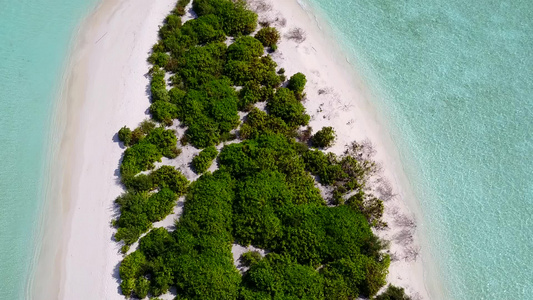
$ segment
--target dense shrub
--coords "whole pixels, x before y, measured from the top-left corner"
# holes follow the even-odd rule
[[[335,140],[336,136],[334,129],[331,127],[323,127],[322,129],[317,132],[311,137],[310,141],[312,145],[312,146],[320,148],[327,148],[332,146]]]
[[[262,259],[262,255],[257,251],[249,251],[244,253],[243,253],[240,258],[240,262],[245,266],[249,267],[254,264],[258,262]]]
[[[410,300],[411,298],[406,295],[404,289],[402,288],[391,285],[389,285],[385,291],[381,294],[375,297],[376,300]]]
[[[150,62],[152,64],[161,68],[165,68],[167,65],[170,59],[170,56],[167,54],[163,52],[153,52],[149,58],[148,57],[148,62]]]
[[[181,34],[189,36],[195,40],[195,44],[206,44],[212,42],[220,42],[224,41],[226,37],[223,30],[221,25],[217,16],[210,14],[212,15],[203,15],[198,18],[187,21],[181,28]]]
[[[127,149],[124,153],[123,159],[120,167],[121,175],[124,177],[132,176],[142,171],[148,170],[154,168],[154,163],[161,160],[162,154],[160,150],[157,146],[150,143],[146,143],[142,142],[144,143],[139,143]]]
[[[172,125],[173,119],[177,118],[177,112],[178,110],[175,104],[163,101],[157,101],[152,103],[150,107],[150,112],[153,119],[164,124],[164,125],[168,126]]]
[[[213,14],[220,18],[224,29],[227,35],[234,36],[243,35],[247,35],[255,31],[257,24],[257,14],[247,9],[245,1],[217,0],[193,0],[193,9],[199,16]]]
[[[157,146],[161,152],[163,156],[170,158],[175,158],[176,156],[177,138],[173,130],[170,130],[159,127],[152,130],[150,132],[146,137],[144,141],[152,144]]]
[[[183,174],[178,170],[171,166],[162,166],[154,171],[149,175],[154,185],[161,189],[168,188],[179,196],[185,194],[189,182]]]
[[[302,99],[304,94],[303,93],[307,80],[304,74],[300,73],[297,73],[290,77],[288,84],[288,88],[294,92],[296,96],[297,99],[300,100]]]
[[[197,90],[189,90],[183,99],[179,103],[178,117],[188,128],[186,132],[189,142],[197,147],[204,148],[219,143],[221,135],[227,133],[238,126],[239,120],[237,105],[238,100],[236,92],[227,79],[209,81]]]
[[[243,292],[243,299],[324,299],[323,288],[323,281],[320,275],[312,268],[295,263],[289,257],[271,253],[251,267],[249,271],[243,276],[243,284],[246,288]]]
[[[125,126],[119,130],[118,135],[119,140],[126,146],[130,146],[130,145],[132,138],[132,130]]]
[[[271,47],[269,48],[275,47],[278,42],[280,38],[280,35],[277,29],[272,27],[264,27],[259,30],[255,36],[255,38],[261,42],[262,43],[264,47]]]
[[[264,52],[264,49],[260,41],[250,36],[244,36],[239,38],[227,48],[227,55],[229,60],[250,61],[254,58],[262,56]]]
[[[246,139],[253,139],[266,134],[284,134],[290,136],[294,134],[294,130],[289,127],[281,118],[270,115],[254,107],[249,113],[245,122],[241,127],[240,134],[241,138]]]
[[[199,154],[194,157],[192,161],[192,165],[196,173],[200,174],[206,172],[218,154],[218,150],[214,146],[210,146],[201,151]]]
[[[177,199],[177,194],[167,188],[163,188],[158,192],[153,194],[129,192],[117,198],[115,201],[120,207],[120,216],[116,222],[118,229],[115,235],[115,239],[119,241],[122,240],[129,246],[138,239],[140,235],[148,230],[153,222],[159,221],[171,213]]]
[[[303,105],[298,101],[296,99],[293,92],[288,89],[284,88],[279,88],[276,93],[272,99],[268,101],[267,105],[267,109],[269,113],[284,120],[290,127],[294,127],[306,125],[308,124],[310,117],[305,113],[305,109]]]

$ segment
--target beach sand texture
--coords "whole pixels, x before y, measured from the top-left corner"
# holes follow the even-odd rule
[[[148,117],[149,98],[147,87],[149,83],[147,57],[152,46],[157,40],[157,28],[175,4],[174,0],[143,1],[139,0],[104,0],[82,27],[67,70],[62,111],[66,128],[59,155],[64,162],[61,169],[60,196],[49,215],[47,223],[55,223],[60,230],[55,238],[61,241],[54,243],[45,239],[33,290],[38,299],[124,299],[119,292],[118,266],[121,259],[120,245],[113,240],[114,228],[109,224],[114,217],[114,199],[124,191],[119,183],[118,166],[123,151],[117,142],[116,132],[124,125],[133,128]],[[418,211],[393,143],[371,104],[371,95],[335,43],[312,14],[302,8],[296,0],[272,0],[268,1],[251,1],[250,5],[260,14],[260,20],[267,20],[280,30],[282,37],[278,50],[271,55],[288,76],[298,72],[304,73],[308,80],[304,105],[311,117],[310,125],[315,132],[324,126],[333,126],[338,134],[335,146],[327,150],[341,154],[349,142],[370,140],[376,153],[374,159],[381,163],[383,172],[375,179],[374,189],[387,198],[384,220],[390,225],[388,230],[377,231],[378,235],[392,241],[390,251],[393,257],[388,278],[391,283],[404,287],[408,293],[420,299],[429,299],[422,266],[423,249],[419,248],[415,224]],[[177,160],[164,162],[181,168],[183,173],[190,178],[196,176],[181,161],[199,151],[188,146]],[[302,30],[304,39],[290,38],[296,27]],[[155,226],[168,226],[174,222],[172,216]]]

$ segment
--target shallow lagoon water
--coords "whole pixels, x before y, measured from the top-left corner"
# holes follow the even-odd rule
[[[0,0],[0,159],[0,299],[23,299],[39,239],[38,234],[47,180],[45,176],[50,138],[51,119],[63,68],[66,62],[70,43],[81,20],[96,1],[92,0],[72,0],[30,1]]]
[[[442,283],[444,291],[431,291],[434,299],[530,299],[533,291],[533,113],[533,1],[452,1],[330,0],[308,0],[308,4],[328,22],[352,62],[357,62],[358,71],[366,80],[375,95],[374,104],[388,121],[387,125],[399,149],[407,176],[421,206],[422,216],[417,216],[435,268],[429,274]]]

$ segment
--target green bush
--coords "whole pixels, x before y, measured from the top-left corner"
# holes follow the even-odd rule
[[[336,138],[335,130],[331,127],[323,127],[322,129],[317,132],[311,137],[310,141],[312,145],[312,146],[320,148],[327,148],[332,146]]]
[[[324,299],[323,288],[323,281],[320,275],[312,268],[295,263],[290,258],[273,253],[271,253],[257,263],[251,266],[250,270],[243,276],[244,294],[244,299]]]
[[[124,126],[119,130],[118,135],[119,140],[127,147],[131,145],[130,144],[132,139],[132,133],[130,129],[128,127]]]
[[[212,15],[203,15],[196,19],[189,20],[182,26],[181,30],[181,34],[187,35],[195,39],[195,43],[202,44],[206,44],[212,42],[220,42],[224,41],[226,37],[217,16],[210,14]]]
[[[263,45],[265,47],[269,47],[271,48],[275,46],[278,42],[280,38],[280,35],[277,29],[272,27],[264,27],[259,30],[255,36],[256,39],[260,41]]]
[[[411,298],[406,295],[404,289],[402,288],[391,285],[389,285],[385,291],[381,294],[375,297],[376,300],[410,300]]]
[[[150,107],[150,112],[153,119],[164,124],[164,125],[168,126],[172,125],[173,119],[177,118],[178,109],[175,104],[163,101],[157,101],[152,103]]]
[[[258,262],[262,259],[262,255],[257,251],[249,251],[244,253],[243,253],[240,258],[240,262],[245,266],[249,267],[254,264]]]
[[[148,57],[148,62],[152,64],[161,68],[165,68],[168,63],[170,59],[170,56],[167,54],[163,52],[153,52],[149,58]]]
[[[216,157],[218,155],[218,151],[214,146],[210,146],[201,151],[199,154],[194,157],[192,161],[192,165],[196,173],[200,174],[206,172],[207,170],[211,165],[213,161]]]
[[[250,61],[254,58],[262,56],[264,52],[264,49],[260,41],[253,37],[249,36],[244,36],[239,38],[227,48],[227,56],[229,60]]]
[[[122,293],[126,296],[131,296],[136,285],[136,280],[139,276],[143,274],[146,268],[146,259],[142,253],[136,251],[131,254],[126,256],[121,263],[119,269],[119,274],[122,281],[121,285]]]
[[[185,194],[189,182],[183,174],[178,170],[171,166],[162,166],[151,173],[150,176],[153,182],[153,184],[161,189],[168,188],[179,196],[181,196]]]
[[[284,134],[289,136],[293,134],[293,130],[280,118],[270,115],[254,107],[253,107],[248,115],[246,120],[241,127],[240,134],[241,138],[246,139],[253,139],[266,134]]]
[[[305,113],[305,109],[303,105],[298,101],[296,99],[293,92],[288,89],[284,88],[280,88],[276,93],[272,99],[267,102],[267,109],[269,113],[275,116],[280,118],[284,121],[291,127],[303,126],[308,124],[310,117]]]
[[[146,136],[144,141],[152,144],[157,146],[161,152],[163,156],[170,158],[175,158],[176,156],[177,138],[173,130],[170,130],[160,127],[154,129],[150,131],[150,133]]]
[[[296,96],[297,99],[300,100],[303,98],[303,91],[304,91],[307,80],[304,74],[300,73],[297,73],[290,77],[288,84],[288,88],[294,92]]]
[[[161,161],[162,154],[160,150],[157,146],[150,143],[146,143],[138,143],[127,149],[124,153],[123,159],[120,167],[121,175],[124,177],[132,176],[142,171],[148,170],[154,168],[154,163],[157,161]]]
[[[193,0],[193,9],[199,16],[213,14],[221,19],[226,34],[232,36],[247,35],[255,31],[257,24],[257,14],[247,9],[245,1],[217,0]]]

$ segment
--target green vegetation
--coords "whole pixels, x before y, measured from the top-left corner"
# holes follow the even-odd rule
[[[279,88],[272,99],[268,101],[267,106],[268,112],[274,116],[281,118],[289,126],[295,128],[299,126],[303,126],[308,124],[310,117],[305,113],[305,109],[303,105],[296,98],[293,92],[286,88]]]
[[[262,259],[262,255],[257,251],[249,251],[241,255],[240,260],[241,263],[246,266],[249,267],[252,265],[256,264],[258,262]]]
[[[385,292],[375,297],[376,300],[410,300],[411,298],[406,295],[404,289],[391,285],[389,285],[385,291]]]
[[[310,140],[312,146],[320,148],[327,148],[332,146],[335,140],[336,136],[334,129],[331,127],[324,127],[312,136]]]
[[[194,157],[192,161],[192,165],[196,173],[200,174],[206,172],[207,170],[211,165],[213,161],[216,157],[218,155],[218,151],[214,146],[210,146],[201,151],[198,155]]]
[[[124,241],[123,252],[128,253],[120,265],[121,289],[126,297],[158,297],[175,286],[178,299],[354,299],[358,297],[373,297],[384,284],[390,259],[383,252],[383,245],[370,228],[382,226],[383,202],[364,190],[369,175],[376,170],[375,164],[361,155],[360,145],[354,143],[342,157],[308,148],[305,142],[310,136],[310,127],[305,139],[296,140],[300,127],[308,125],[310,118],[300,100],[304,97],[306,78],[300,72],[291,77],[286,88],[280,86],[286,79],[283,68],[277,71],[277,65],[263,48],[275,49],[280,36],[275,28],[262,28],[254,37],[248,36],[257,28],[257,15],[246,8],[244,1],[222,0],[193,0],[193,8],[199,17],[183,24],[180,19],[189,0],[180,0],[159,31],[160,38],[148,60],[153,66],[150,72],[151,113],[153,121],[145,121],[133,130],[123,126],[117,137],[127,147],[119,170],[126,192],[115,200],[121,214],[112,223],[117,228],[116,241]],[[177,121],[186,130],[180,142],[204,149],[192,159],[191,166],[200,177],[191,183],[175,167],[163,166],[153,170],[162,157],[174,158],[180,154],[176,132],[165,129]],[[178,198],[186,195],[182,213],[173,231],[152,226],[172,212]],[[234,243],[268,250],[265,258],[255,251],[244,253],[239,260],[247,269],[241,274],[235,266],[231,250]],[[327,126],[310,139],[313,146],[323,148],[330,146],[336,137],[332,128]],[[323,199],[315,181],[332,189],[331,199]],[[225,144],[218,153],[216,146],[232,138],[231,132],[236,128],[241,141]],[[397,299],[398,289],[390,288],[377,299]],[[218,171],[206,172],[218,155]],[[266,112],[254,107],[257,102],[266,102]],[[129,254],[129,246],[139,240],[139,248]],[[239,111],[248,112],[240,125]],[[235,40],[228,46],[224,43],[229,35]]]
[[[294,92],[297,99],[300,100],[304,97],[305,94],[303,93],[307,80],[304,74],[300,73],[295,73],[289,80],[288,84],[288,88]]]
[[[256,39],[260,41],[263,45],[264,47],[268,47],[275,50],[277,44],[280,38],[280,35],[277,29],[272,27],[264,27],[259,30],[255,36]]]

